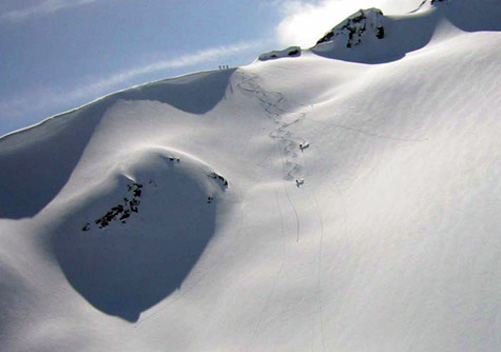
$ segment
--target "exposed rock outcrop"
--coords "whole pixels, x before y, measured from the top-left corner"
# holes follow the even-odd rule
[[[364,37],[367,36],[373,36],[379,39],[383,39],[385,37],[384,18],[383,12],[381,10],[374,8],[364,10],[360,10],[349,17],[324,35],[317,43],[317,45],[322,43],[334,41],[336,39],[343,36],[346,40],[346,47],[350,48],[361,44]]]
[[[272,51],[267,53],[261,54],[258,59],[261,61],[265,61],[270,60],[287,57],[296,57],[301,56],[301,48],[297,46],[293,46],[287,48],[283,50]]]

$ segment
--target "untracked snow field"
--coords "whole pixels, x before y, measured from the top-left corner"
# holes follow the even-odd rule
[[[499,1],[479,0],[483,11],[467,12],[469,1],[439,4],[405,16],[384,18],[385,39],[370,38],[353,48],[342,47],[339,38],[293,56],[254,62],[246,67],[198,73],[157,82],[119,92],[0,139],[0,351],[75,352],[257,351],[444,352],[472,351],[497,352],[501,350],[501,20]]]

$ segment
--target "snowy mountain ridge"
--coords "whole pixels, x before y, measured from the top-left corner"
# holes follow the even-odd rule
[[[501,84],[501,2],[454,0],[398,16],[384,16],[377,9],[361,10],[336,27],[309,51],[295,47],[268,53],[246,67],[204,72],[154,82],[119,92],[0,139],[0,350],[9,352],[182,351],[406,351],[417,352],[498,351],[501,343],[501,264],[500,259],[501,161]]]

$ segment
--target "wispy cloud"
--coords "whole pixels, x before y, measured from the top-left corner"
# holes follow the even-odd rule
[[[379,7],[386,13],[395,14],[401,14],[412,10],[417,7],[422,0],[318,0],[275,0],[283,13],[283,19],[277,27],[277,37],[284,46],[295,45],[299,45],[303,47],[310,47],[325,33],[344,19],[361,8]]]
[[[99,0],[42,0],[39,4],[34,6],[22,9],[16,10],[11,11],[0,15],[0,20],[3,22],[8,22],[13,23],[22,22],[28,20],[32,18],[46,16],[66,9],[78,7],[91,4],[96,2]]]
[[[7,119],[6,124],[14,126],[8,129],[23,127],[16,124],[16,120],[23,121],[23,126],[27,123],[34,123],[49,111],[55,112],[68,109],[72,107],[89,101],[116,90],[125,88],[135,83],[139,83],[144,75],[150,77],[156,74],[160,77],[169,74],[169,70],[192,67],[204,63],[212,64],[215,66],[219,63],[226,64],[233,57],[250,51],[259,54],[259,50],[263,50],[270,43],[266,41],[253,41],[211,48],[180,56],[176,58],[160,61],[144,66],[122,71],[91,83],[72,89],[65,89],[63,93],[58,89],[47,87],[40,91],[0,101],[0,115],[2,119]],[[27,116],[31,116],[31,121],[27,121]],[[161,76],[161,71],[166,73]]]
[[[224,46],[220,46],[199,51],[172,59],[156,62],[146,66],[123,71],[110,76],[84,87],[73,92],[72,94],[77,97],[86,96],[92,93],[108,91],[115,88],[123,83],[129,82],[138,77],[154,73],[171,69],[194,66],[202,63],[225,59],[225,58],[252,50],[256,50],[264,46],[264,41],[253,41]]]

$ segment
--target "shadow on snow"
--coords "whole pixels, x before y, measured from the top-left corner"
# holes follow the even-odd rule
[[[93,220],[127,195],[124,191],[124,182],[118,182],[112,189],[102,192],[96,192],[92,198],[79,205],[79,209],[73,210],[64,222],[57,227],[53,241],[54,252],[61,268],[68,281],[77,292],[95,308],[106,314],[120,317],[130,322],[137,321],[141,313],[155,305],[180,287],[200,257],[215,231],[215,204],[207,204],[207,193],[200,184],[187,173],[169,172],[155,178],[157,183],[154,187],[144,182],[144,195],[138,208],[139,212],[130,217],[125,224],[115,220],[104,230],[93,224]],[[87,221],[91,221],[93,226],[90,231],[82,231],[81,227]]]

